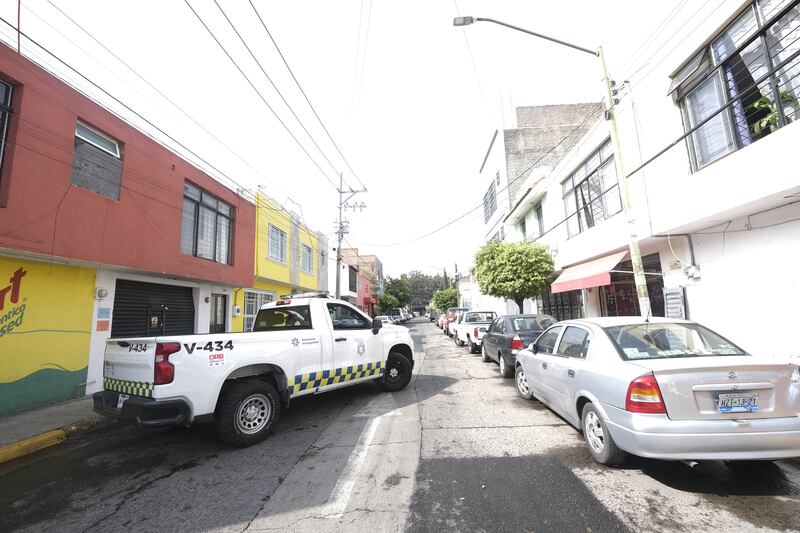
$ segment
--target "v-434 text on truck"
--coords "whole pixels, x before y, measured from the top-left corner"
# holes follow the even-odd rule
[[[94,409],[98,413],[147,427],[182,425],[213,420],[221,439],[229,445],[248,446],[265,438],[290,398],[323,392],[372,380],[383,390],[391,392],[403,389],[410,382],[414,361],[413,343],[407,327],[383,326],[380,321],[374,321],[346,302],[319,295],[282,300],[264,305],[257,314],[252,332],[137,338],[117,338],[107,340],[104,363],[104,390],[94,394]]]

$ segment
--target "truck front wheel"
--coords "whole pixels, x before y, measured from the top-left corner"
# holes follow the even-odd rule
[[[217,431],[221,440],[230,446],[245,447],[256,443],[266,438],[279,415],[281,406],[278,394],[274,387],[268,383],[256,380],[248,380],[236,383],[229,387],[223,394],[218,405],[215,418]]]
[[[402,354],[398,352],[390,352],[387,361],[385,373],[378,383],[381,390],[388,392],[395,392],[404,389],[410,381],[412,376],[412,366],[409,360]]]

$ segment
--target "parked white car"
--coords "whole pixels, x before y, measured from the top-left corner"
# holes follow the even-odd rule
[[[721,336],[694,322],[655,318],[645,321],[639,317],[604,317],[560,322],[546,330],[529,349],[520,351],[516,358],[516,381],[519,394],[528,399],[534,396],[583,431],[590,453],[601,464],[619,464],[627,453],[645,457],[674,460],[766,460],[800,456],[800,373],[797,365],[763,356],[751,355]]]
[[[214,419],[219,436],[229,445],[247,446],[266,438],[282,407],[288,407],[290,398],[324,392],[372,380],[384,391],[399,391],[409,383],[414,362],[413,343],[407,328],[383,325],[383,320],[372,320],[347,302],[319,296],[287,299],[263,305],[255,318],[253,332],[135,338],[113,338],[107,341],[104,362],[104,390],[94,394],[94,408],[98,413],[147,427],[188,424]]]
[[[454,332],[453,336],[455,344],[459,346],[467,345],[471,353],[479,353],[481,350],[481,345],[482,339],[492,321],[497,318],[496,312],[488,311],[470,311],[465,313],[451,328]]]

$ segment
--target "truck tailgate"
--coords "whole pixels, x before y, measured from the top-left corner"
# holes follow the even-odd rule
[[[131,338],[129,339],[111,339],[106,342],[104,361],[104,389],[111,390],[131,395],[152,397],[153,390],[156,338]]]

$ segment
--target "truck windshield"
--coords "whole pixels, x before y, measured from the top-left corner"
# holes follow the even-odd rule
[[[253,328],[253,332],[262,331],[269,331],[311,329],[312,325],[309,306],[280,307],[276,307],[261,309],[258,313]]]

